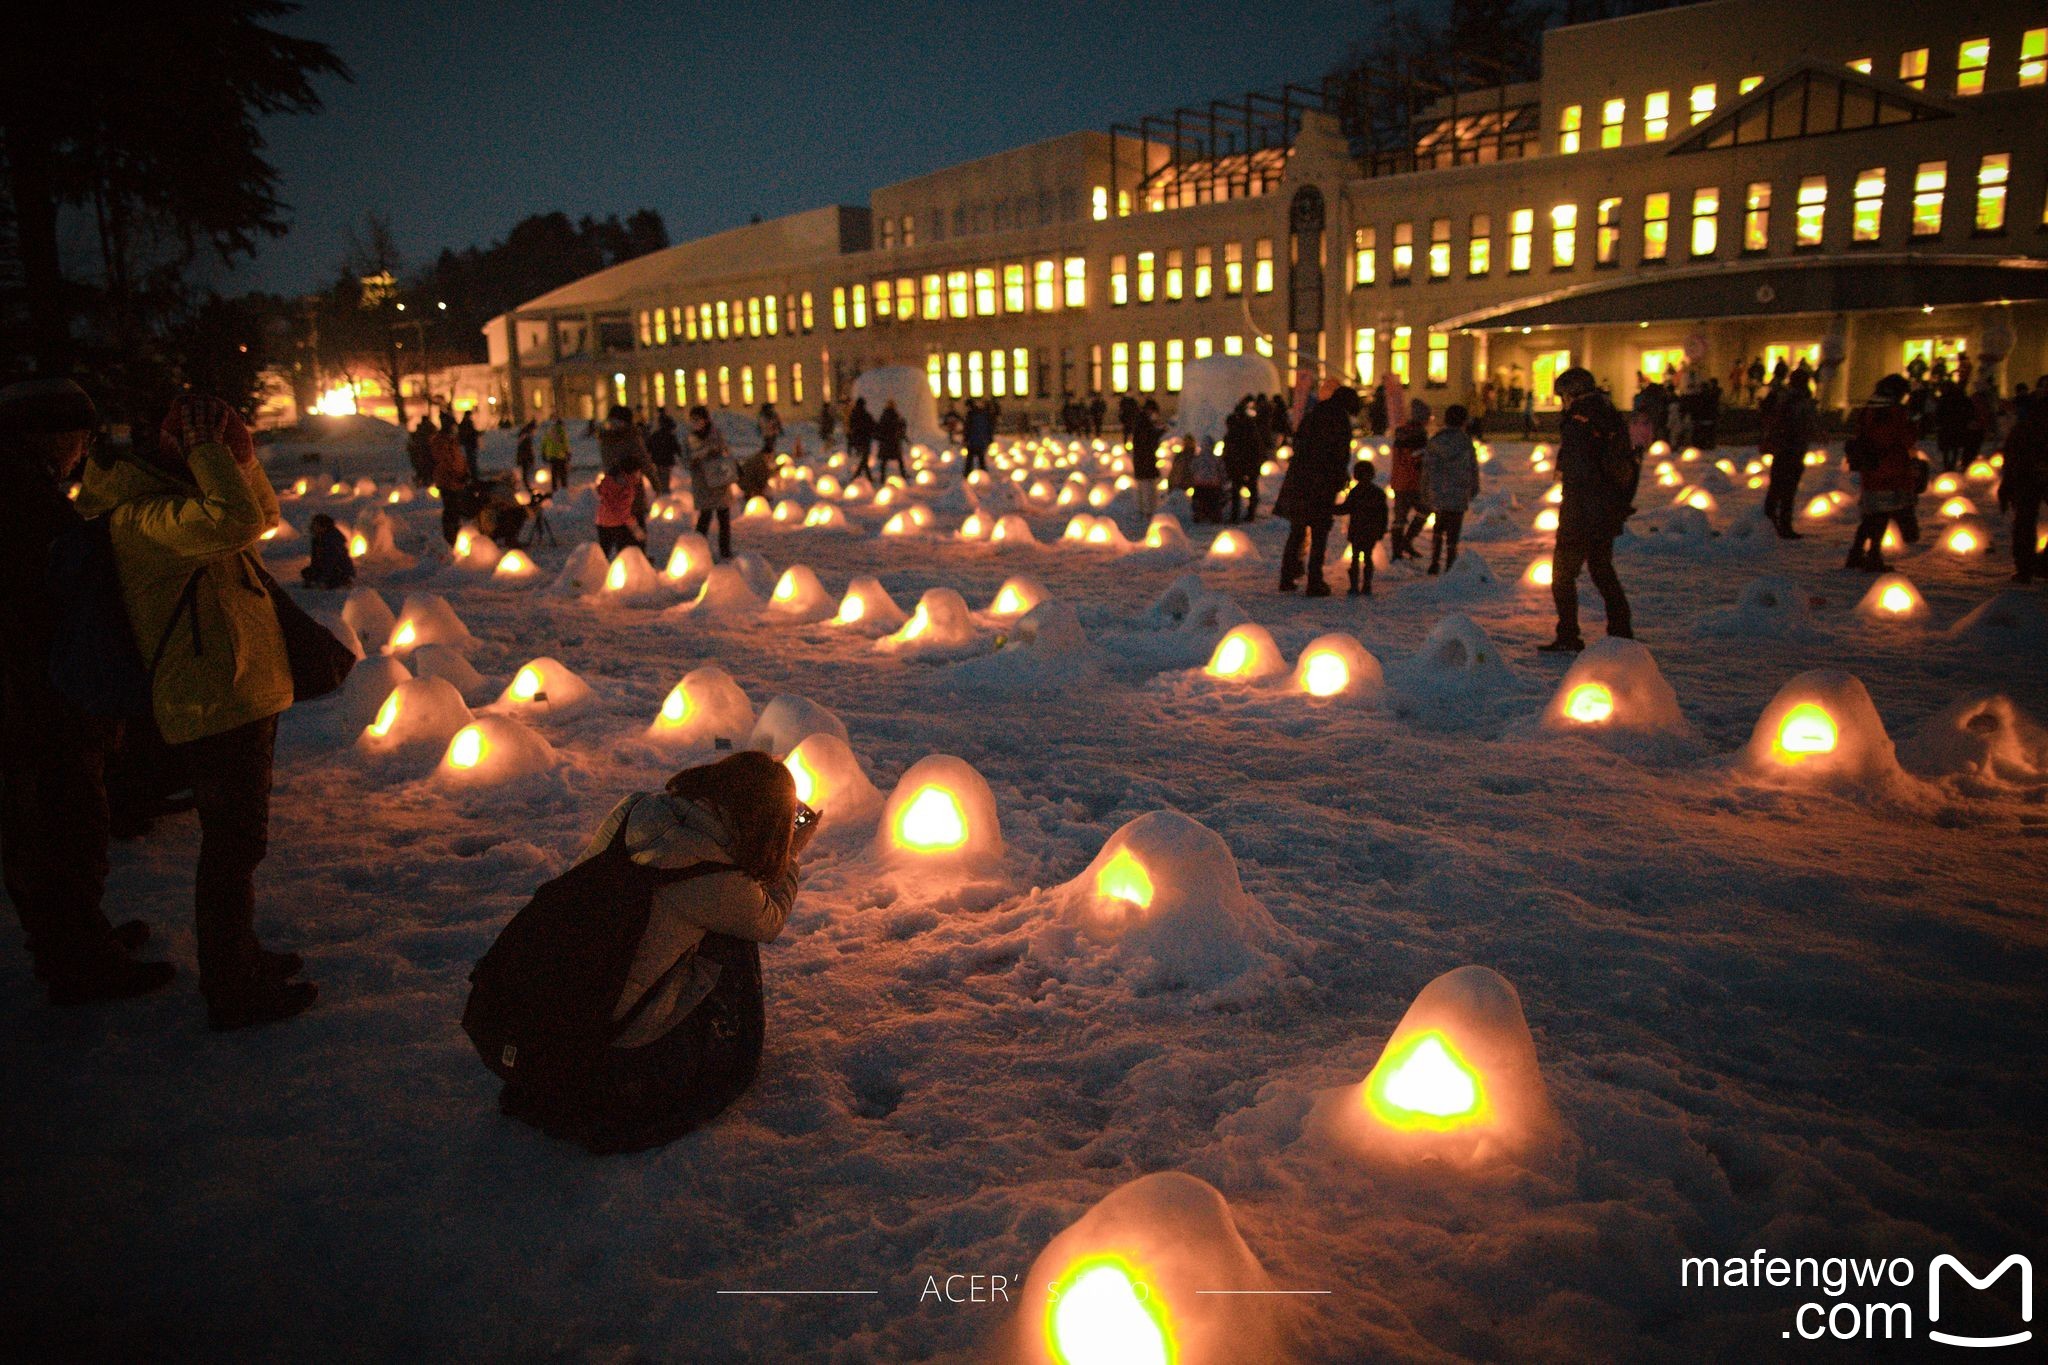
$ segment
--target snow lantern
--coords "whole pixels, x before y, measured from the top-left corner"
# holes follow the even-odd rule
[[[844,488],[840,481],[833,475],[828,473],[818,479],[815,485],[815,491],[820,497],[836,499],[843,495]]]
[[[1019,514],[1011,513],[999,518],[989,534],[989,543],[1011,547],[1035,547],[1037,543],[1027,520]]]
[[[437,772],[443,780],[465,785],[490,785],[520,779],[548,769],[555,763],[555,753],[542,737],[507,715],[484,714],[452,736]]]
[[[768,498],[762,495],[756,495],[747,499],[740,511],[739,515],[742,520],[767,520],[773,518],[772,506]]]
[[[341,616],[356,633],[360,641],[367,647],[380,647],[388,641],[398,621],[387,603],[374,588],[360,587],[351,592],[341,608]]]
[[[647,732],[648,738],[679,747],[712,748],[722,739],[733,745],[743,745],[754,730],[755,716],[751,702],[729,673],[718,664],[706,664],[686,674],[668,694]]]
[[[874,577],[866,576],[852,580],[832,619],[832,624],[857,630],[870,634],[887,634],[901,628],[908,616]]]
[[[1314,698],[1369,697],[1377,695],[1384,687],[1383,672],[1377,659],[1353,636],[1339,631],[1318,637],[1303,650],[1297,661],[1292,680],[1296,689]]]
[[[1502,666],[1498,651],[1485,631],[1469,617],[1461,613],[1451,613],[1440,620],[1431,630],[1417,650],[1414,660],[1428,672],[1443,676],[1468,676]]]
[[[1339,1130],[1358,1151],[1396,1161],[1440,1161],[1464,1167],[1536,1153],[1553,1145],[1560,1133],[1517,992],[1505,978],[1483,966],[1468,965],[1440,975],[1423,989],[1401,1019],[1365,1081],[1348,1093],[1352,1119]]]
[[[560,596],[578,597],[593,595],[603,590],[609,565],[601,548],[592,542],[584,542],[571,551],[551,588],[551,592]]]
[[[712,565],[694,599],[671,610],[711,617],[753,617],[759,613],[763,604],[739,569],[731,562]]]
[[[429,643],[444,644],[459,650],[473,649],[478,644],[445,599],[436,594],[412,594],[406,598],[390,635],[383,648],[386,653],[403,654]]]
[[[591,697],[591,688],[579,676],[552,657],[541,656],[521,666],[495,704],[495,709],[516,714],[562,714],[577,708]]]
[[[1060,538],[1064,542],[1084,544],[1097,519],[1090,513],[1080,513],[1070,518],[1062,532]]]
[[[412,655],[412,665],[418,677],[442,677],[465,696],[475,695],[483,687],[483,678],[461,652],[447,645],[429,644],[418,648]]]
[[[806,510],[803,505],[790,498],[783,498],[774,503],[770,518],[780,526],[803,525]]]
[[[1958,493],[1963,487],[1962,481],[1958,475],[1952,472],[1944,472],[1934,478],[1929,490],[1938,496],[1946,496]]]
[[[1217,534],[1210,545],[1206,555],[1212,559],[1241,563],[1256,563],[1259,557],[1254,544],[1244,532],[1232,529],[1225,529]]]
[[[993,522],[990,518],[979,510],[969,513],[956,532],[956,538],[963,541],[976,542],[986,540],[989,536]]]
[[[826,733],[844,741],[849,737],[844,724],[832,711],[807,698],[795,695],[777,695],[764,707],[746,742],[747,748],[769,753],[779,761],[785,758],[806,738],[813,734]]]
[[[400,550],[396,543],[393,523],[390,517],[380,510],[372,510],[359,523],[350,540],[350,557],[365,563],[391,568],[408,568],[415,562],[414,557]]]
[[[603,580],[603,591],[606,596],[626,600],[646,597],[657,591],[660,581],[656,572],[642,549],[636,545],[628,545],[618,551],[611,561]]]
[[[1575,658],[1542,716],[1542,728],[1555,731],[1675,732],[1686,728],[1674,689],[1663,677],[1650,651],[1636,640],[1608,636],[1593,643]]]
[[[1007,578],[994,596],[984,614],[999,620],[1016,620],[1047,599],[1048,594],[1042,585],[1030,577],[1020,575]]]
[[[374,721],[386,698],[398,687],[412,678],[410,671],[395,657],[380,654],[364,658],[349,672],[343,686],[343,718],[349,734],[355,734]]]
[[[538,577],[538,567],[525,551],[513,549],[505,552],[494,567],[492,572],[495,579],[518,583],[531,581]]]
[[[273,526],[261,533],[259,539],[264,542],[275,544],[296,539],[300,534],[289,520],[280,515]]]
[[[1851,674],[1833,670],[1817,670],[1801,674],[1783,686],[1762,713],[1740,762],[1751,775],[1775,782],[1882,782],[1897,772],[1894,747],[1864,685]]]
[[[1991,545],[1991,538],[1980,522],[1973,520],[1959,520],[1943,533],[1940,542],[1942,548],[1955,555],[1967,555],[1988,551]]]
[[[882,796],[866,775],[844,737],[821,731],[807,736],[790,751],[783,763],[794,779],[797,800],[818,810],[824,819],[835,823],[853,820],[872,813]]]
[[[493,572],[502,559],[500,548],[496,541],[474,528],[465,526],[459,530],[450,551],[453,562],[461,567],[481,573]]]
[[[1219,640],[1203,670],[1208,677],[1238,682],[1256,682],[1286,670],[1286,661],[1270,634],[1263,626],[1247,622],[1231,629]]]
[[[911,616],[899,630],[876,641],[876,647],[886,651],[911,653],[937,649],[955,649],[972,643],[976,637],[975,628],[965,602],[956,590],[946,587],[936,587],[927,590],[920,598]]]
[[[1998,476],[1997,467],[1987,460],[1979,458],[1968,465],[1964,472],[1964,478],[1970,482],[1987,483],[1994,481]]]
[[[343,617],[340,611],[316,605],[308,608],[309,614],[322,624],[360,662],[368,653],[356,631]]]
[[[881,534],[885,536],[899,537],[915,534],[919,528],[914,520],[907,511],[899,511],[888,518],[881,529]]]
[[[684,532],[678,535],[671,549],[661,574],[663,581],[673,588],[682,589],[697,583],[709,572],[713,562],[712,550],[705,536],[693,532]]]
[[[1155,1172],[1121,1185],[1048,1243],[1027,1272],[1016,1315],[1006,1324],[996,1357],[1004,1365],[1177,1365],[1216,1361],[1272,1361],[1286,1358],[1285,1336],[1271,1279],[1242,1239],[1222,1194],[1197,1177],[1178,1172]]]
[[[986,864],[1001,858],[1003,846],[995,799],[987,783],[970,764],[952,755],[934,754],[919,760],[903,774],[885,803],[877,840],[884,854],[896,863],[920,866],[958,866]]]
[[[1954,639],[1970,641],[2012,657],[2024,657],[2028,650],[2048,650],[2048,609],[2030,593],[2008,588],[1967,612],[1947,633]]]
[[[1872,585],[1857,605],[1856,611],[1864,619],[1875,622],[1925,622],[1929,615],[1926,603],[1914,584],[1902,574],[1894,572],[1881,575]]]
[[[1108,516],[1095,517],[1089,527],[1083,543],[1092,548],[1106,549],[1119,554],[1129,551],[1133,547],[1116,521]]]
[[[1940,504],[1938,511],[1940,516],[1951,520],[1975,516],[1977,512],[1977,506],[1967,496],[1957,495],[1948,498]]]
[[[1193,545],[1178,520],[1170,514],[1160,513],[1154,515],[1148,524],[1142,544],[1146,549],[1180,557],[1187,557],[1193,554]]]
[[[1558,528],[1560,518],[1558,510],[1554,507],[1545,507],[1539,511],[1533,523],[1533,530],[1540,533],[1554,533]]]
[[[357,740],[358,747],[369,753],[387,753],[422,743],[442,747],[474,719],[456,686],[442,677],[424,676],[403,682],[389,694],[370,723],[362,730]]]
[[[823,620],[833,615],[835,607],[833,600],[814,571],[807,566],[798,564],[786,569],[770,595],[766,611],[774,618],[795,622],[811,622]]]
[[[1542,555],[1531,562],[1524,571],[1519,580],[1522,586],[1529,589],[1547,592],[1553,584],[1553,561],[1551,555]]]
[[[1923,723],[1914,734],[1898,746],[1897,755],[1903,767],[1922,777],[1962,779],[1967,786],[1999,793],[2014,786],[2035,790],[2048,774],[2048,730],[2004,695],[1984,692],[1957,701]]]
[[[805,515],[803,523],[804,528],[843,532],[851,531],[853,527],[841,509],[834,504],[821,502],[812,506]]]

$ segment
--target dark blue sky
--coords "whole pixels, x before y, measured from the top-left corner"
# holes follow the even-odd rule
[[[443,247],[489,242],[530,212],[623,213],[644,205],[660,211],[674,240],[830,202],[864,203],[870,188],[1035,140],[1291,80],[1311,82],[1373,23],[1373,0],[1296,0],[1284,7],[1218,0],[1082,5],[984,3],[698,4],[313,0],[278,27],[331,44],[354,69],[355,84],[327,83],[325,112],[265,125],[294,228],[236,273],[231,285],[295,293],[327,283],[344,252],[347,229],[369,211],[388,215],[408,264],[427,261]]]

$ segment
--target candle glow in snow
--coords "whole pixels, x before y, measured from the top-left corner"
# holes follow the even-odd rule
[[[661,576],[669,585],[680,588],[698,580],[710,570],[713,560],[710,545],[705,537],[694,532],[682,532],[677,538],[664,565]]]
[[[785,571],[770,596],[767,612],[778,619],[806,622],[823,620],[833,614],[835,607],[833,600],[814,571],[803,565],[794,565]]]
[[[981,775],[961,758],[936,753],[923,758],[904,773],[885,803],[877,840],[884,853],[898,863],[940,865],[988,863],[1001,857],[1003,846],[994,795]]]
[[[899,630],[876,641],[876,647],[885,651],[912,654],[930,651],[952,651],[973,644],[978,637],[965,601],[955,589],[939,587],[925,591],[910,617]]]
[[[537,734],[509,716],[485,714],[457,732],[450,741],[437,773],[443,780],[463,785],[490,785],[526,777],[550,768],[556,759],[552,748]]]
[[[832,711],[805,697],[785,694],[774,697],[762,711],[747,739],[746,747],[769,753],[779,761],[787,757],[805,738],[818,733],[830,734],[842,741],[849,739],[845,725]]]
[[[856,578],[849,586],[832,619],[832,624],[871,634],[888,634],[901,627],[907,619],[907,615],[889,595],[875,577]]]
[[[429,643],[446,644],[461,651],[474,648],[477,642],[457,616],[446,600],[435,594],[415,594],[407,597],[384,649],[385,653],[403,654]]]
[[[1576,656],[1543,714],[1541,725],[1545,730],[1684,734],[1687,728],[1675,694],[1647,648],[1635,640],[1605,636]]]
[[[591,689],[582,679],[553,657],[541,656],[519,668],[495,704],[495,709],[511,713],[560,714],[578,707],[591,697]]]
[[[1020,618],[1047,598],[1047,592],[1036,580],[1025,576],[1013,576],[1004,581],[984,614],[999,620],[1012,620]]]
[[[1911,581],[1899,573],[1889,573],[1879,577],[1857,605],[1857,613],[1869,621],[1898,621],[1925,620],[1928,614],[1925,601]]]
[[[649,738],[675,747],[712,748],[722,739],[736,745],[745,741],[753,731],[755,716],[751,702],[725,669],[716,664],[707,664],[688,673],[669,691],[647,733]]]
[[[794,781],[798,800],[818,810],[824,820],[835,824],[870,814],[882,796],[869,779],[845,740],[837,735],[821,732],[808,735],[783,760]]]
[[[493,577],[513,581],[527,581],[537,576],[538,568],[523,550],[513,549],[505,553],[493,568]]]
[[[1252,623],[1245,623],[1232,628],[1218,641],[1203,672],[1211,678],[1242,682],[1258,681],[1286,670],[1285,659],[1265,627]]]
[[[455,735],[474,720],[455,685],[440,677],[422,677],[403,682],[386,697],[375,716],[358,737],[358,747],[370,753],[386,753],[417,744],[446,745]]]
[[[624,599],[643,598],[656,591],[660,582],[658,575],[642,549],[636,545],[628,545],[618,551],[611,561],[604,578],[603,589],[606,595]]]
[[[1816,670],[1797,676],[1782,687],[1763,712],[1738,762],[1751,776],[1774,783],[1871,785],[1888,783],[1899,774],[1894,747],[1864,685],[1852,675],[1834,670]]]
[[[1211,543],[1207,553],[1210,558],[1243,562],[1251,562],[1257,560],[1257,553],[1249,537],[1237,530],[1227,529],[1218,533]]]
[[[375,589],[362,587],[352,591],[341,608],[341,617],[356,633],[360,641],[367,647],[380,647],[387,642],[398,624],[389,606]]]
[[[1311,697],[1325,699],[1346,695],[1375,696],[1383,689],[1384,681],[1380,663],[1353,636],[1339,632],[1315,638],[1303,651],[1296,664],[1293,681],[1296,688]]]

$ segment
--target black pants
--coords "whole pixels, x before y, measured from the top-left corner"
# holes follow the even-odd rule
[[[1782,531],[1791,529],[1792,518],[1796,514],[1798,493],[1805,465],[1804,453],[1780,452],[1773,455],[1763,509],[1766,519],[1771,521]]]
[[[195,885],[195,938],[202,990],[214,998],[250,989],[257,972],[259,944],[254,929],[256,869],[267,854],[269,805],[272,784],[277,718],[272,717],[173,747],[190,774],[202,834]]]
[[[1633,638],[1630,607],[1613,563],[1614,536],[1568,531],[1561,527],[1554,542],[1552,592],[1558,620],[1557,639],[1564,641],[1581,639],[1578,617],[1577,578],[1582,568],[1587,570],[1605,605],[1608,635]]]
[[[1252,473],[1232,476],[1229,493],[1228,520],[1232,523],[1255,520],[1259,497],[1259,475],[1255,469]]]
[[[908,474],[901,446],[888,446],[881,446],[876,463],[875,482],[879,484],[887,477],[889,464],[893,461],[896,465],[899,473],[907,480]]]
[[[718,557],[728,561],[732,556],[730,524],[732,515],[728,507],[705,508],[697,514],[695,526],[697,534],[705,535],[715,515],[718,526]]]
[[[596,528],[597,542],[609,561],[626,547],[641,544],[641,539],[633,525],[621,526],[600,526]]]
[[[1441,556],[1443,568],[1450,568],[1456,561],[1464,514],[1464,510],[1452,511],[1438,510],[1435,514],[1431,562],[1433,568],[1437,566]]]
[[[1290,520],[1290,530],[1283,549],[1282,570],[1282,584],[1290,586],[1302,577],[1305,567],[1308,580],[1312,585],[1324,583],[1324,565],[1329,537],[1334,519],[1333,514],[1324,513],[1305,520]]]
[[[568,491],[570,480],[568,458],[548,460],[552,478],[553,490],[557,493]]]
[[[2048,571],[2043,562],[2047,557],[2039,551],[2039,518],[2043,497],[2040,491],[2014,496],[2011,502],[2013,553],[2016,575],[2023,581],[2030,581]]]
[[[1882,541],[1888,522],[1896,522],[1903,540],[1909,544],[1918,542],[1919,530],[1916,509],[1909,507],[1895,512],[1881,512],[1866,514],[1860,519],[1846,565],[1850,568],[1868,567],[1882,563]]]
[[[1412,556],[1416,554],[1413,543],[1426,521],[1428,513],[1421,503],[1420,493],[1396,491],[1390,525],[1393,543],[1391,549],[1394,557]]]
[[[966,448],[966,455],[962,471],[963,476],[978,469],[985,471],[987,467],[987,445],[975,446],[971,445]]]
[[[104,783],[104,753],[99,744],[68,735],[69,742],[9,746],[0,756],[0,868],[39,978],[47,978],[83,965],[103,948],[110,926],[100,906],[108,869],[108,807]]]
[[[872,455],[872,440],[864,440],[855,443],[852,448],[858,457],[856,465],[847,482],[869,475]]]
[[[1350,585],[1353,589],[1370,595],[1374,570],[1372,545],[1351,544],[1349,551],[1348,572]]]

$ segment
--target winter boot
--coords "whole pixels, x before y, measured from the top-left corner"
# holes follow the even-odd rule
[[[1538,647],[1539,652],[1548,653],[1579,653],[1585,648],[1584,640],[1578,637],[1560,637]]]
[[[1332,591],[1328,583],[1319,577],[1310,579],[1304,592],[1304,597],[1317,598],[1330,596]]]
[[[218,1032],[233,1031],[289,1019],[311,1007],[317,998],[318,990],[314,983],[299,981],[259,980],[233,993],[207,995],[207,1011],[210,1028]]]

